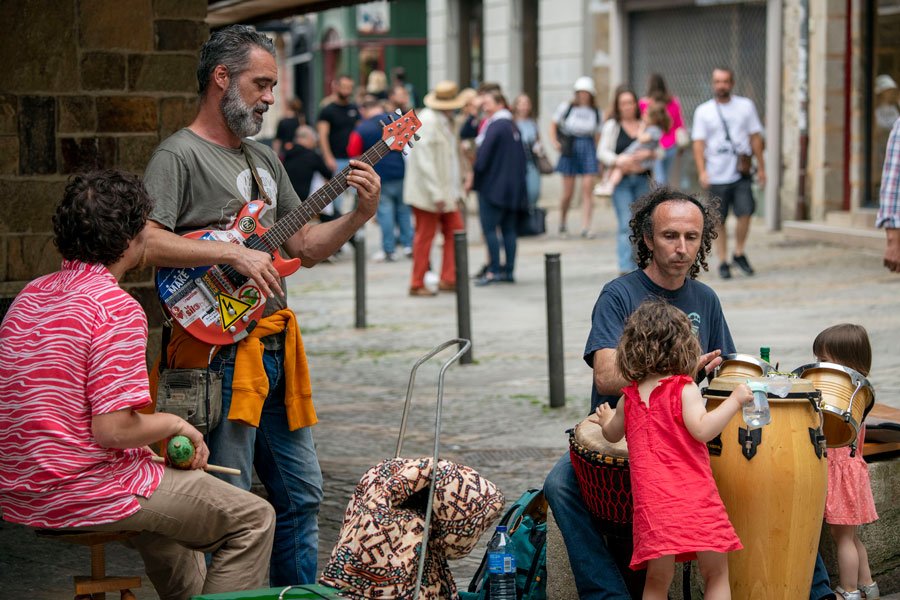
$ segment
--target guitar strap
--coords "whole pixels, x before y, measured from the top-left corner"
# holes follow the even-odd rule
[[[251,173],[258,189],[259,195],[269,206],[273,203],[266,192],[259,176],[250,152],[246,145],[242,143],[241,145],[241,149],[247,161]]]

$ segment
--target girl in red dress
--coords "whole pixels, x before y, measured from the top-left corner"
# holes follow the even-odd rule
[[[858,526],[875,521],[878,517],[876,512],[867,465],[863,459],[862,453],[865,430],[864,424],[859,431],[856,455],[851,457],[851,447],[831,448],[828,452],[828,483],[825,513],[837,551],[840,585],[835,591],[844,600],[877,600],[880,596],[878,587],[872,578],[866,550],[858,535]],[[867,377],[871,366],[872,351],[867,332],[862,326],[851,324],[840,324],[825,329],[814,339],[813,350],[817,360],[847,366]]]
[[[749,387],[742,383],[714,410],[706,412],[703,396],[693,379],[701,352],[691,322],[685,313],[661,300],[647,300],[628,318],[616,352],[616,363],[619,371],[632,385],[623,388],[624,400],[616,411],[604,403],[596,409],[604,435],[611,443],[627,437],[634,509],[633,528],[634,546],[631,569],[647,569],[643,600],[665,599],[673,576],[675,562],[697,559],[705,584],[705,599],[712,600],[731,599],[726,552],[742,549],[741,544],[729,520],[712,475],[706,442],[721,433],[728,421],[753,397]]]

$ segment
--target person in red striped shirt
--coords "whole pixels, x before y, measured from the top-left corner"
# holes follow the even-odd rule
[[[54,241],[63,259],[61,270],[34,280],[17,296],[0,326],[0,508],[4,520],[40,528],[106,531],[132,530],[142,532],[132,540],[161,599],[186,599],[194,595],[264,587],[266,581],[274,531],[274,511],[266,501],[204,473],[209,452],[199,431],[178,416],[166,413],[142,414],[136,410],[151,404],[145,358],[148,321],[138,302],[117,284],[126,272],[141,265],[145,246],[145,226],[152,202],[138,177],[117,170],[73,176],[53,217]],[[189,470],[174,470],[152,461],[153,454],[147,445],[175,435],[186,435],[197,449]],[[213,555],[207,568],[203,552]]]

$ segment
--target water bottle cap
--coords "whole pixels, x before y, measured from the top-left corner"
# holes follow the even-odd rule
[[[507,526],[505,525],[499,525],[496,527],[496,531],[499,532],[506,532],[507,530]]]

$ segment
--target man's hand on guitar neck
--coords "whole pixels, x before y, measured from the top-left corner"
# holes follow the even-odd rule
[[[351,170],[347,178],[348,186],[355,188],[357,192],[357,210],[363,215],[363,223],[375,215],[380,197],[381,183],[380,178],[376,173],[371,165],[358,160],[350,160]]]
[[[158,267],[186,268],[222,264],[228,264],[240,273],[252,279],[265,296],[284,295],[280,283],[280,277],[272,263],[272,257],[264,252],[248,248],[242,245],[216,241],[190,239],[173,233],[154,221],[148,221],[146,228],[146,247],[144,261]]]

